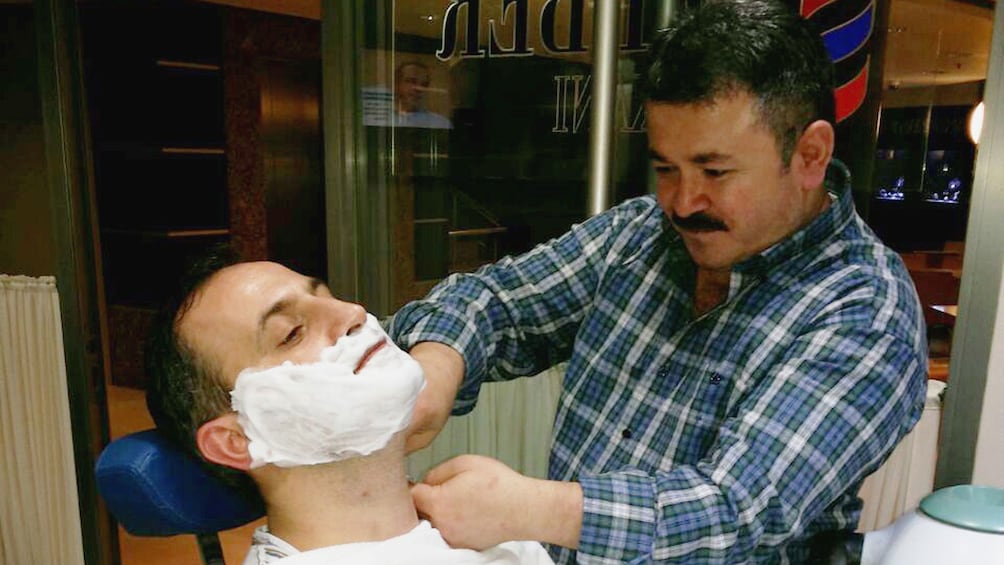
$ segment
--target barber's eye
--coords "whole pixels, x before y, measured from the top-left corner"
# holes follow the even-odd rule
[[[280,343],[279,346],[282,347],[290,345],[298,341],[302,335],[303,329],[303,325],[298,325],[291,330]]]

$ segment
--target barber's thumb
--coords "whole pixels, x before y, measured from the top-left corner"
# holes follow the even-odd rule
[[[423,483],[416,483],[411,488],[411,492],[416,509],[423,515],[428,515],[436,493],[437,487]]]
[[[460,455],[447,460],[434,467],[427,472],[421,482],[431,485],[440,485],[469,470],[469,467],[475,456],[467,455]]]

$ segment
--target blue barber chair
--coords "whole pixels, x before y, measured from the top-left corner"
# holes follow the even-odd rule
[[[207,472],[198,461],[174,445],[152,428],[124,436],[108,444],[99,457],[95,470],[98,489],[112,514],[131,535],[163,537],[184,534],[196,535],[203,562],[207,565],[225,565],[218,532],[243,525],[264,516],[264,508],[259,504],[247,500],[235,490]]]

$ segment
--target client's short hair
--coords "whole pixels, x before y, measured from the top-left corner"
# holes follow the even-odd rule
[[[212,361],[198,356],[191,344],[185,343],[177,331],[178,325],[207,281],[222,269],[241,262],[238,255],[229,245],[217,245],[193,260],[180,280],[177,287],[155,315],[145,348],[144,363],[147,380],[146,395],[148,409],[159,431],[184,450],[198,457],[212,473],[250,499],[255,500],[260,496],[251,478],[245,473],[206,461],[199,452],[196,441],[196,431],[205,423],[231,410],[229,391],[224,386],[220,370]]]

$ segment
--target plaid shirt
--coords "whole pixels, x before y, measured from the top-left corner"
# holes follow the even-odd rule
[[[580,482],[585,497],[579,551],[551,548],[557,563],[644,563],[655,561],[698,563],[801,563],[808,554],[806,539],[819,531],[855,529],[862,505],[856,494],[864,477],[876,469],[917,421],[924,405],[927,364],[925,330],[916,292],[899,257],[883,245],[855,213],[846,168],[834,162],[828,183],[834,204],[797,233],[733,267],[728,297],[722,304],[696,318],[691,307],[696,269],[681,241],[652,197],[634,198],[573,228],[568,233],[517,258],[506,258],[471,275],[453,274],[424,299],[405,306],[392,321],[391,334],[406,349],[423,340],[447,343],[462,353],[468,370],[453,412],[460,415],[474,408],[481,382],[530,375],[569,359],[554,427],[549,477]]]

